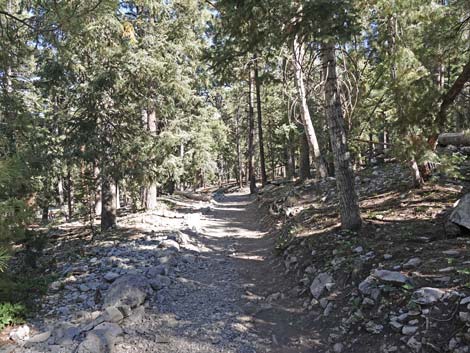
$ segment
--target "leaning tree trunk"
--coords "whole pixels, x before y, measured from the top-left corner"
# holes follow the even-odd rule
[[[249,98],[248,131],[248,170],[250,193],[252,194],[256,193],[256,181],[254,171],[254,72],[250,67],[249,88]]]
[[[304,56],[305,54],[303,43],[300,42],[298,36],[295,36],[293,44],[293,62],[295,77],[295,81],[300,102],[300,109],[302,122],[305,130],[314,159],[313,162],[315,166],[317,176],[323,179],[327,177],[328,173],[325,162],[321,153],[317,137],[311,118],[306,95],[306,91],[304,81],[304,77],[302,69]]]
[[[145,208],[148,210],[155,209],[157,206],[157,184],[153,181],[146,186],[145,193]],[[157,121],[156,110],[152,110],[147,113],[147,122],[148,130],[151,136],[156,137],[157,135]]]
[[[440,108],[437,115],[437,125],[438,133],[442,133],[446,123],[447,115],[448,110],[465,87],[466,83],[470,81],[470,59],[464,67],[462,71],[446,93],[442,96],[441,101]],[[430,145],[434,148],[436,147],[439,134],[435,134],[429,138]]]
[[[113,180],[110,176],[104,174],[102,169],[101,182],[102,180],[101,189],[102,208],[101,213],[101,230],[105,231],[115,226],[117,217],[116,210],[116,191],[115,184]]]
[[[354,175],[351,167],[350,154],[348,150],[344,125],[344,120],[337,79],[336,67],[335,46],[329,43],[322,43],[322,60],[324,75],[326,79],[325,90],[326,118],[328,123],[330,139],[334,160],[336,183],[338,194],[341,219],[342,227],[346,229],[355,230],[359,229],[362,225],[357,194],[355,190]]]
[[[261,91],[261,84],[259,76],[257,60],[257,56],[255,54],[254,73],[254,77],[256,89],[257,116],[258,130],[259,143],[260,165],[261,178],[262,186],[265,186],[267,183],[267,176],[265,162],[265,158],[264,143],[262,122]]]
[[[300,155],[299,172],[300,180],[304,181],[309,179],[311,178],[310,165],[310,155],[308,140],[307,136],[304,131],[301,133],[300,140]]]

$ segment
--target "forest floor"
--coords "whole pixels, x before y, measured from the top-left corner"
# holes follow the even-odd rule
[[[282,295],[296,284],[283,277],[271,274],[283,271],[283,260],[273,253],[275,238],[262,231],[260,220],[262,215],[253,197],[243,192],[217,196],[217,201],[199,202],[177,198],[167,200],[171,207],[165,211],[124,215],[119,219],[120,227],[98,239],[90,240],[87,229],[79,224],[63,224],[47,234],[52,245],[42,254],[45,261],[54,258],[55,272],[61,275],[59,279],[51,284],[47,295],[39,300],[40,312],[28,322],[30,341],[18,347],[10,343],[0,348],[0,352],[88,352],[101,351],[99,346],[83,347],[79,344],[86,341],[93,320],[99,320],[103,302],[96,294],[109,290],[110,272],[118,277],[131,273],[150,278],[157,276],[161,283],[156,290],[151,291],[141,313],[118,321],[121,331],[112,344],[112,352],[237,352],[241,353],[260,352],[311,352],[316,338],[306,329],[314,317],[301,309],[300,302]],[[169,243],[169,247],[158,245],[177,234],[179,245]],[[4,341],[8,342],[8,336],[19,327],[11,327],[3,332]]]
[[[339,228],[334,181],[271,184],[255,197],[242,190],[213,194],[211,201],[193,201],[178,195],[161,199],[161,209],[131,214],[121,209],[118,228],[93,238],[88,229],[78,222],[58,224],[46,233],[47,243],[37,261],[37,269],[28,275],[32,277],[47,269],[53,280],[44,296],[34,295],[38,310],[26,321],[30,331],[25,335],[24,326],[13,325],[4,330],[0,352],[31,353],[45,352],[64,353],[125,352],[200,353],[250,353],[443,352],[464,353],[470,351],[470,240],[446,222],[454,201],[470,189],[466,177],[460,180],[441,178],[418,190],[409,190],[407,173],[399,165],[389,165],[384,167],[364,170],[356,178],[365,227],[358,233],[344,232]],[[25,271],[20,265],[12,267],[18,272]]]

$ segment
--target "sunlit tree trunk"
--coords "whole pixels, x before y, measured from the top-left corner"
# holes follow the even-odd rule
[[[155,209],[157,206],[157,186],[156,182],[152,181],[146,187],[145,204],[145,208],[148,210]],[[156,138],[157,134],[157,119],[156,110],[154,109],[147,112],[147,124],[148,130],[151,135]]]
[[[304,131],[301,135],[300,138],[300,153],[299,176],[302,181],[303,181],[311,178],[310,165],[310,152],[309,148],[308,139]]]
[[[305,53],[303,43],[301,43],[298,36],[296,35],[293,42],[293,64],[295,76],[295,81],[299,98],[301,117],[302,121],[313,156],[313,162],[316,169],[316,173],[319,178],[326,178],[328,175],[327,168],[321,153],[316,133],[312,122],[308,105],[305,86],[304,75],[302,70]]]

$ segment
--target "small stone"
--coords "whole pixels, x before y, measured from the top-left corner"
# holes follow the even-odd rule
[[[323,313],[324,316],[327,317],[330,315],[334,307],[333,303],[330,302],[326,307]]]
[[[169,277],[160,275],[156,275],[153,279],[150,280],[150,286],[156,291],[160,290],[167,287],[171,284],[171,280]]]
[[[327,284],[332,283],[333,283],[333,278],[327,273],[320,273],[313,281],[310,287],[310,291],[313,297],[317,299],[320,298],[320,297],[326,288]]]
[[[402,285],[405,284],[410,283],[411,279],[407,276],[403,274],[400,272],[384,270],[375,270],[373,274],[375,277],[384,282]]]
[[[363,300],[362,305],[367,306],[373,306],[375,305],[375,301],[373,299],[369,298],[365,297],[367,298],[363,298],[365,299]]]
[[[344,345],[340,343],[335,343],[333,347],[333,351],[336,353],[341,353],[343,351],[344,347]]]
[[[466,305],[470,303],[470,296],[465,298],[464,298],[460,301],[460,305]]]
[[[79,287],[80,291],[84,292],[88,292],[90,289],[87,285],[83,284],[82,283]]]
[[[470,313],[466,312],[459,312],[459,316],[460,320],[467,323],[470,322]]]
[[[384,254],[383,257],[385,260],[388,260],[392,259],[393,256],[390,254]]]
[[[51,331],[45,331],[47,332],[40,333],[35,335],[28,340],[28,343],[39,343],[47,341],[50,337],[51,335]]]
[[[360,283],[358,287],[359,290],[363,295],[370,296],[375,300],[377,300],[380,294],[380,290],[377,286],[377,282],[376,278],[372,276],[368,276],[365,280]]]
[[[404,264],[403,263],[403,268],[409,270],[409,269],[413,269],[418,267],[422,264],[422,260],[419,258],[413,258],[409,260]]]
[[[417,332],[418,328],[417,326],[413,326],[405,325],[402,329],[402,334],[405,335],[409,335],[407,336],[413,335]]]
[[[396,321],[392,321],[391,320],[390,325],[395,332],[400,332],[403,326],[403,325]]]
[[[163,240],[159,245],[160,248],[168,249],[172,249],[178,252],[179,250],[180,252],[180,246],[177,241],[170,239],[166,239],[168,240]]]
[[[112,306],[119,307],[119,306],[126,305],[133,308],[143,304],[151,290],[148,280],[144,276],[132,275],[125,275],[114,281],[103,299],[103,306],[104,308]]]
[[[380,334],[383,330],[384,329],[383,325],[381,325],[377,324],[372,321],[370,321],[366,323],[365,328],[367,332],[375,334]]]
[[[104,313],[103,314],[103,319],[108,322],[115,323],[120,322],[124,317],[124,316],[121,311],[117,308],[112,306],[106,308]]]
[[[355,248],[354,247],[353,252],[354,252],[359,254],[363,252],[364,250],[362,246],[359,246]]]
[[[413,350],[413,351],[417,352],[421,351],[422,346],[421,342],[418,341],[415,337],[411,337],[407,342],[407,346]]]
[[[410,316],[409,313],[404,313],[400,315],[397,318],[397,319],[399,322],[403,322],[407,320],[409,317]]]
[[[49,286],[50,290],[54,291],[58,291],[62,286],[62,283],[59,281],[56,281],[52,282]]]
[[[14,341],[17,342],[27,341],[29,339],[30,331],[30,327],[27,325],[23,325],[12,330],[9,335],[9,338]]]
[[[413,301],[419,304],[424,305],[428,305],[433,304],[437,302],[443,298],[446,292],[442,290],[437,288],[427,287],[423,287],[413,293]]]
[[[120,274],[113,272],[109,272],[105,274],[104,277],[105,280],[110,283],[114,282],[116,279],[120,277]]]
[[[460,251],[456,250],[445,250],[447,251],[443,251],[442,253],[447,256],[456,257],[460,255]]]

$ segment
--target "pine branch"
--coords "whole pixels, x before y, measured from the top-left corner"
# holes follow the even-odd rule
[[[12,19],[30,28],[31,29],[35,30],[35,27],[27,22],[28,21],[19,18],[8,12],[0,10],[0,15],[3,15]]]

